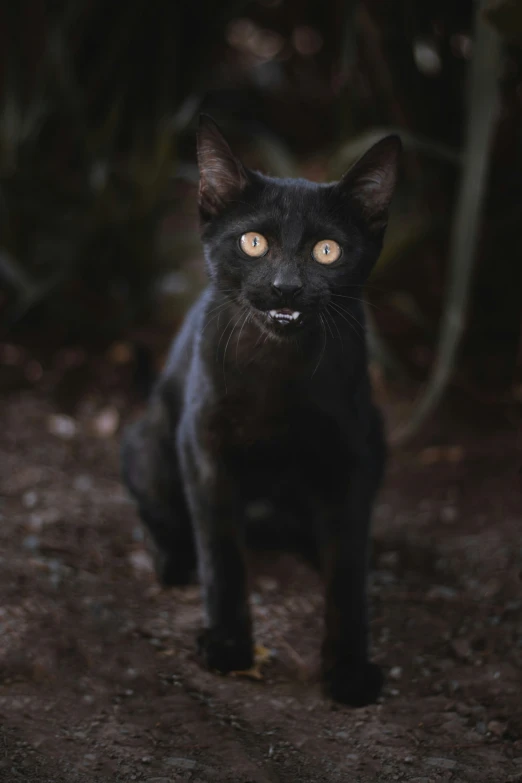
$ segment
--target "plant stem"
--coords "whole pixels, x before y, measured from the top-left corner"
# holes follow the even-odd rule
[[[475,37],[469,84],[466,146],[463,155],[462,173],[450,243],[449,282],[442,316],[438,348],[431,377],[426,388],[409,421],[392,435],[392,442],[401,443],[413,436],[427,417],[435,408],[446,390],[454,369],[466,318],[474,260],[480,233],[480,219],[487,181],[490,145],[495,126],[499,101],[498,77],[501,54],[500,36],[482,19],[482,12],[487,0],[479,0],[475,5]]]

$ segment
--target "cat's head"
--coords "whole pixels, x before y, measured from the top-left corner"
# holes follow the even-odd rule
[[[380,253],[391,200],[396,182],[401,143],[397,136],[389,136],[375,144],[337,183],[317,184],[301,179],[277,179],[246,169],[235,156],[213,120],[203,115],[198,133],[198,161],[200,174],[199,205],[208,272],[215,284],[234,301],[251,309],[253,317],[273,334],[290,335],[306,326],[318,325],[320,315],[328,306],[346,306],[357,287],[365,282]]]

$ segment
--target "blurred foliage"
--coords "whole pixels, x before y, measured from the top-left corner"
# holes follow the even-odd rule
[[[405,148],[401,184],[394,203],[386,245],[368,289],[372,345],[379,360],[391,371],[423,380],[446,358],[442,392],[451,378],[456,384],[477,387],[484,398],[504,393],[518,371],[522,280],[519,216],[522,212],[522,68],[520,3],[513,0],[441,0],[385,2],[378,0],[269,0],[213,2],[209,0],[130,0],[126,3],[97,0],[1,0],[0,5],[0,318],[13,330],[51,327],[67,342],[95,333],[111,340],[148,321],[171,330],[204,278],[197,232],[194,142],[195,117],[201,109],[215,116],[247,163],[280,176],[305,176],[320,180],[338,177],[374,140],[391,131],[400,132]],[[477,32],[481,24],[491,37],[501,32],[503,45],[481,47]],[[472,128],[488,128],[477,145]],[[451,341],[445,338],[450,323],[459,323]],[[492,87],[486,95],[480,88],[482,79]]]

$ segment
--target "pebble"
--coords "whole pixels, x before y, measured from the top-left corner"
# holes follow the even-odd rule
[[[60,514],[57,509],[47,509],[40,512],[32,512],[29,516],[27,526],[32,532],[39,532],[47,524],[54,524],[60,520]]]
[[[257,580],[261,590],[268,592],[273,592],[277,590],[279,586],[278,580],[268,577],[261,577]]]
[[[487,724],[487,728],[490,732],[496,736],[501,737],[505,733],[506,729],[506,725],[500,721],[492,720]]]
[[[113,406],[109,406],[98,413],[93,422],[94,433],[100,437],[110,437],[114,435],[119,427],[120,419],[120,415],[117,409]]]
[[[451,640],[451,647],[457,658],[463,660],[467,660],[472,654],[471,646],[468,639],[462,638]]]
[[[389,675],[391,679],[398,680],[402,677],[403,671],[402,667],[398,666],[395,666],[390,670]]]
[[[427,598],[432,599],[440,598],[447,599],[451,599],[455,598],[458,594],[457,590],[443,585],[433,585],[427,593]]]
[[[93,483],[92,478],[85,474],[81,474],[74,478],[73,484],[73,488],[78,491],[86,492],[92,489]]]
[[[153,561],[151,556],[146,550],[137,550],[129,553],[128,559],[134,569],[139,572],[146,573],[152,573],[154,569]]]
[[[31,551],[34,551],[38,549],[40,542],[39,536],[33,535],[29,535],[24,538],[22,544],[23,547]]]
[[[182,769],[195,769],[197,765],[196,761],[190,759],[178,757],[171,757],[165,759],[165,763],[171,766],[176,767]]]
[[[58,414],[56,415],[51,415],[48,420],[48,431],[52,434],[63,439],[72,439],[77,433],[77,423],[73,418],[62,414]]]
[[[440,514],[440,518],[442,523],[446,524],[450,524],[456,521],[458,517],[458,513],[456,507],[452,506],[446,506],[441,509]]]
[[[33,508],[37,505],[38,501],[38,494],[34,491],[31,490],[24,493],[22,497],[22,503],[24,507],[29,509]]]
[[[145,532],[142,526],[141,525],[137,525],[133,528],[132,533],[132,540],[135,542],[143,542],[145,538]]]

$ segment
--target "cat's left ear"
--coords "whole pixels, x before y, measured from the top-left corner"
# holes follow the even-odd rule
[[[200,176],[198,201],[202,218],[210,218],[218,214],[224,207],[241,193],[247,183],[247,177],[246,172],[240,161],[236,158],[216,123],[207,115],[201,115],[197,138],[197,157]]]
[[[358,160],[337,184],[338,188],[358,206],[370,229],[374,231],[381,231],[386,227],[388,216],[388,211],[397,181],[399,159],[402,148],[401,139],[396,135],[390,135],[379,141]]]

